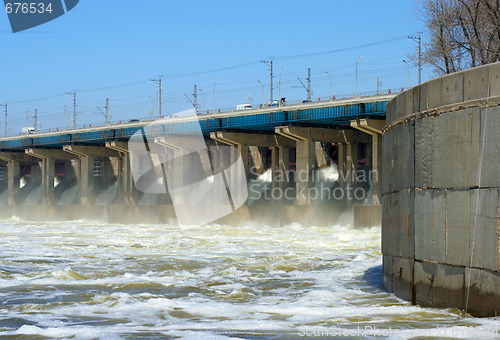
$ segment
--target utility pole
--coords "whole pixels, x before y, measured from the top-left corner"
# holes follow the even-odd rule
[[[265,101],[265,90],[264,85],[259,79],[258,81],[262,86],[262,106],[264,105]]]
[[[363,56],[359,56],[356,60],[356,98],[358,98],[358,63],[359,59],[363,58]]]
[[[215,110],[216,105],[215,100],[215,89],[216,81],[222,77],[219,76],[218,78],[214,80],[213,85],[213,114],[215,114],[215,113],[216,108]]]
[[[198,111],[198,100],[197,89],[197,85],[194,85],[194,93],[193,91],[194,101],[195,112],[197,115]]]
[[[408,90],[410,87],[410,64],[405,60],[402,61],[406,64],[407,64],[408,70]]]
[[[37,109],[35,109],[34,120],[33,122],[35,123],[33,124],[36,132],[38,132],[38,114]]]
[[[325,73],[329,76],[330,80],[330,100],[332,100],[333,99],[332,94],[332,78],[333,78],[331,74],[326,70],[325,69]]]
[[[308,84],[307,90],[308,98],[307,98],[310,102],[311,98],[311,68],[308,68],[308,76],[306,80],[307,80]]]
[[[279,99],[278,97],[279,102],[279,106],[281,106],[282,101],[281,92],[281,83],[282,83],[281,79],[281,75],[284,70],[286,70],[286,67],[284,67],[279,73]]]
[[[72,125],[72,129],[76,128],[76,94],[76,90],[72,91],[74,92],[68,92],[65,94],[72,95],[73,97],[73,116]]]
[[[413,40],[418,43],[418,65],[419,79],[418,81],[420,85],[422,81],[421,75],[422,71],[422,49],[421,38],[422,32],[418,32],[418,37],[410,36],[408,38]]]
[[[109,97],[106,98],[106,103],[104,108],[105,110],[105,112],[102,111],[100,107],[96,107],[105,118],[106,120],[106,125],[110,126],[110,116],[109,101]]]
[[[381,94],[380,93],[380,85],[379,76],[377,76],[377,95]]]
[[[308,85],[306,86],[298,76],[297,78],[306,91],[307,93],[307,100],[310,101],[311,101],[311,93],[312,95],[311,86],[311,68],[308,68],[308,76],[306,79]],[[299,86],[292,86],[295,87],[301,87]]]
[[[106,98],[106,107],[105,105],[106,113],[106,117],[107,125],[110,125],[110,117],[109,102],[109,98]]]
[[[5,104],[1,104],[0,106],[4,106],[5,112],[5,137],[7,137],[8,133],[8,112],[7,103]]]
[[[152,79],[150,80],[158,84],[159,90],[159,102],[158,107],[159,105],[159,117],[162,118],[162,77],[164,76],[160,75],[159,74],[158,79]]]
[[[262,60],[261,62],[269,66],[270,68],[270,102],[274,101],[273,100],[273,77],[274,79],[273,72],[273,58],[270,58],[270,60]]]
[[[200,88],[199,90],[203,95],[203,113],[207,112],[206,111],[206,103],[205,99],[206,99],[204,91]]]

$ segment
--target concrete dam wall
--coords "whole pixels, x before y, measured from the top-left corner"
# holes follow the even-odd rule
[[[461,308],[476,316],[494,316],[500,313],[500,260],[499,256],[500,196],[500,62],[437,78],[400,94],[389,103],[387,111],[387,124],[382,139],[382,171],[381,182],[383,213],[382,233],[383,279],[386,289],[413,303],[428,306]]]

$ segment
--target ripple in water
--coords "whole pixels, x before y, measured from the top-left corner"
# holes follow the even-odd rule
[[[340,335],[344,338],[352,336],[358,327],[384,331],[390,328],[406,330],[392,338],[411,338],[417,336],[463,335],[472,338],[491,335],[489,331],[498,326],[498,318],[476,319],[457,310],[421,308],[400,300],[382,288],[381,277],[380,228],[354,230],[347,226],[317,227],[304,228],[296,223],[282,228],[262,225],[230,226],[118,225],[83,221],[56,223],[31,223],[17,219],[0,222],[0,248],[2,252],[0,263],[0,337],[9,338],[22,337],[98,339],[139,338],[148,339],[170,337],[188,339],[269,338],[283,339]]]

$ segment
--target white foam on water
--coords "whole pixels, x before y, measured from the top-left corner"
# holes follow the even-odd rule
[[[469,339],[498,325],[499,318],[477,319],[452,309],[437,309],[412,306],[382,289],[381,277],[380,228],[357,230],[345,226],[309,227],[293,224],[280,228],[261,225],[230,227],[221,225],[180,227],[173,225],[121,225],[82,221],[47,223],[32,223],[14,218],[0,221],[0,277],[1,321],[0,336],[11,337],[20,335],[59,338],[127,338],[141,336],[145,338],[166,337],[221,339],[258,336],[282,338],[300,338],[299,331],[318,332],[338,327],[345,329],[370,326],[382,329],[397,328],[436,332],[440,330],[460,334],[469,331]],[[411,338],[412,334],[404,333],[392,338]]]
[[[265,191],[271,186],[272,180],[272,170],[273,169],[269,168],[262,174],[258,176],[254,179],[251,179],[248,183],[248,192],[249,196],[247,200],[247,204],[250,205],[256,201],[261,198]]]
[[[323,182],[333,182],[338,181],[339,177],[339,175],[338,168],[336,164],[332,163],[332,164],[325,168],[318,171],[318,179]]]

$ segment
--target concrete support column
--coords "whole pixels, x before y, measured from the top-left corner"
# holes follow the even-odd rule
[[[12,160],[8,162],[8,204],[12,206],[16,206],[15,198],[20,188],[20,162]]]
[[[238,146],[238,150],[241,156],[247,178],[248,178],[250,168],[249,163],[249,146],[244,144],[239,144]]]
[[[55,167],[55,160],[52,158],[43,158],[42,161],[41,173],[42,177],[42,204],[50,205],[54,204],[54,189]]]
[[[254,170],[256,174],[261,175],[266,171],[263,161],[262,156],[258,147],[256,146],[250,146],[249,148],[252,160],[253,160],[253,164]]]
[[[119,153],[119,167],[117,175],[118,187],[117,197],[117,201],[126,204],[133,205],[137,204],[137,195],[134,195],[135,187],[131,172],[130,157],[127,143],[121,142],[112,141],[110,142],[106,142],[106,147]]]
[[[367,156],[367,157],[371,154],[370,160],[372,173],[372,181],[373,205],[380,205],[380,187],[379,182],[381,158],[381,139],[382,131],[385,125],[385,120],[375,120],[363,119],[361,120],[357,120],[351,121],[351,126],[371,136],[371,147],[370,151]]]
[[[315,142],[315,148],[316,160],[318,165],[318,169],[324,169],[328,167],[328,162],[326,154],[322,143],[320,142]]]
[[[52,205],[54,202],[54,193],[55,161],[52,157],[48,157],[47,154],[42,151],[41,153],[35,153],[34,149],[30,149],[25,152],[31,155],[40,159],[40,165],[38,169],[32,166],[31,172],[32,180],[36,180],[39,174],[41,178],[41,203],[47,205]]]
[[[315,142],[325,142],[329,143],[334,142],[340,142],[345,143],[347,155],[346,160],[347,165],[343,165],[344,160],[343,148],[339,146],[339,171],[352,169],[353,165],[353,155],[352,144],[354,141],[363,142],[363,138],[356,135],[353,131],[319,128],[289,126],[275,127],[276,133],[289,139],[294,140],[296,144],[297,168],[296,173],[297,195],[297,205],[304,205],[309,203],[308,191],[310,185],[314,180],[311,176],[314,169],[317,153],[318,150],[319,158],[319,163],[325,165],[326,163],[323,147],[317,149]]]
[[[118,179],[118,195],[123,195],[123,203],[126,204],[133,205],[137,203],[133,196],[133,192],[135,188],[132,176],[131,168],[130,163],[130,157],[128,152],[122,154],[121,160],[120,165],[121,163],[121,175]]]
[[[66,152],[78,156],[80,160],[80,172],[79,181],[80,205],[92,205],[95,197],[94,174],[94,160],[98,157],[120,157],[119,151],[108,148],[88,146],[83,146],[67,145],[62,148]]]
[[[212,146],[208,146],[208,142],[207,145],[208,149],[198,151],[199,158],[202,165],[203,170],[206,177],[209,177],[213,175],[212,165],[210,161],[209,151]],[[248,157],[248,152],[247,155]]]
[[[280,182],[279,173],[279,151],[278,147],[272,147],[271,150],[271,161],[272,181],[272,187],[273,189],[279,187],[279,180]]]
[[[315,161],[315,146],[314,141],[310,140],[301,140],[296,142],[297,158],[296,178],[297,194],[296,200],[296,204],[300,206],[309,204],[309,189],[311,185],[312,173],[314,169]]]
[[[379,198],[381,193],[380,192],[379,178],[380,174],[381,150],[381,136],[377,134],[372,136],[371,160],[372,164],[372,175],[371,177],[372,181],[373,205],[380,205],[381,203]]]
[[[349,187],[353,187],[356,183],[356,179],[357,157],[357,144],[349,141],[349,142],[345,143],[346,147],[346,170],[345,174],[347,177],[347,184]]]
[[[290,149],[287,145],[287,147],[280,147],[279,150],[279,169],[281,177],[280,179],[279,186],[282,190],[285,190],[289,185],[290,180],[289,175],[290,153]]]
[[[85,155],[80,157],[80,166],[81,170],[80,183],[80,205],[90,205],[92,202],[93,186],[94,178],[93,174],[94,166],[94,156],[89,155]]]
[[[80,160],[78,159],[73,159],[75,160],[71,160],[70,163],[73,169],[74,177],[76,181],[78,189],[79,190],[82,176]]]
[[[369,144],[366,145],[366,168],[368,169],[372,169],[373,165],[373,161],[372,157],[373,153],[373,139],[372,139]]]
[[[345,185],[344,181],[342,179],[345,177],[346,173],[346,147],[344,143],[337,143],[338,149],[338,169],[340,182],[342,187],[346,186]]]

